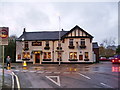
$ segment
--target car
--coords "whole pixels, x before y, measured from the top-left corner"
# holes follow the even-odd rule
[[[100,60],[101,61],[105,61],[109,60],[105,57],[100,57],[99,61]]]
[[[114,59],[114,57],[109,57],[108,60],[112,61],[110,60]]]
[[[120,65],[120,55],[114,55],[114,59],[111,60],[113,64],[115,63],[119,63]]]

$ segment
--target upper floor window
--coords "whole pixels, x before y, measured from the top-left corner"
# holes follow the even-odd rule
[[[58,47],[61,47],[61,43],[62,42],[58,41]]]
[[[28,42],[25,42],[24,48],[28,48],[29,47]]]
[[[74,36],[76,36],[76,29],[74,32]]]
[[[81,39],[80,44],[81,42],[81,46],[85,46],[85,39]]]
[[[49,46],[49,41],[46,41],[46,46],[50,47]]]
[[[69,46],[73,46],[73,39],[69,39]]]

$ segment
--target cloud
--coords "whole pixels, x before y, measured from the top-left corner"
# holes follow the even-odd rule
[[[76,25],[78,25],[94,36],[94,41],[98,41],[100,43],[104,38],[115,37],[117,41],[118,27],[118,6],[117,2],[110,2],[112,3],[106,2],[38,2],[40,3],[34,2],[31,3],[27,2],[3,2],[1,3],[0,4],[0,12],[1,10],[0,17],[1,19],[0,26],[8,26],[10,29],[10,35],[15,34],[19,37],[22,33],[24,27],[26,27],[27,31],[32,31],[51,30],[58,30],[58,16],[55,14],[58,12],[60,13],[61,21],[61,28],[66,29],[64,30],[69,30],[75,26]]]

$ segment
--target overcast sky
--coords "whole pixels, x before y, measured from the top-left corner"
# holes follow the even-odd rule
[[[23,1],[25,2],[1,2],[0,5],[0,27],[9,27],[10,33],[10,35],[17,35],[18,37],[22,34],[23,30],[25,27],[27,32],[36,31],[47,31],[54,30],[58,31],[58,26],[59,26],[57,13],[61,14],[60,15],[61,21],[61,28],[62,28],[67,31],[71,29],[76,25],[78,25],[89,33],[94,36],[94,41],[96,41],[100,44],[101,43],[103,39],[112,37],[113,39],[114,37],[117,45],[118,41],[118,2],[27,2]]]

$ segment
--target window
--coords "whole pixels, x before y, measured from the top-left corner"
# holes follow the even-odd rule
[[[80,30],[78,30],[78,36],[80,36]]]
[[[61,43],[62,42],[58,41],[58,47],[61,47]]]
[[[50,47],[49,46],[49,41],[46,41],[46,46]]]
[[[85,58],[88,59],[88,52],[85,52]]]
[[[73,46],[73,39],[69,39],[69,46]]]
[[[51,52],[44,52],[44,59],[51,59]]]
[[[25,44],[24,48],[27,49],[28,47],[28,42],[25,42]]]
[[[85,46],[85,39],[81,39],[80,44],[81,42],[81,46]]]
[[[23,57],[21,58],[26,59],[30,59],[30,52],[23,52]]]
[[[69,55],[69,59],[77,59],[77,52],[70,52]]]
[[[83,55],[79,55],[79,60],[83,60]]]
[[[76,36],[76,29],[74,32],[74,36]]]
[[[18,60],[21,59],[21,54],[18,54]]]
[[[62,52],[58,52],[57,54],[58,54],[57,60],[59,61],[59,58],[61,62],[62,58]]]

